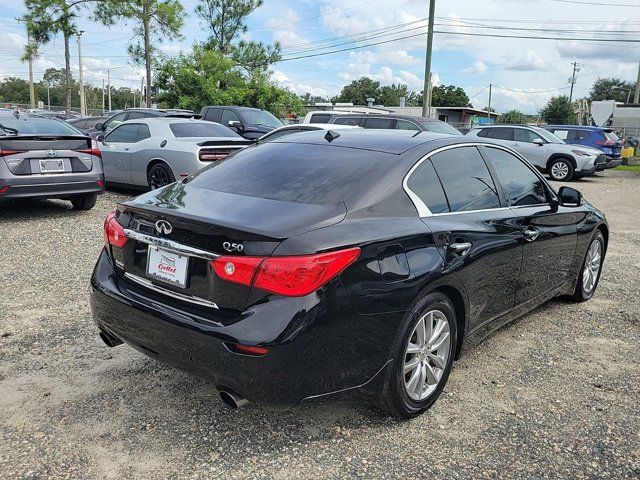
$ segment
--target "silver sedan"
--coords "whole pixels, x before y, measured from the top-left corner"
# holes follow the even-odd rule
[[[108,184],[155,189],[173,182],[226,157],[230,154],[252,143],[244,139],[225,126],[212,122],[189,119],[159,117],[131,120],[121,123],[105,136],[98,136],[100,150],[102,155],[105,179]]]

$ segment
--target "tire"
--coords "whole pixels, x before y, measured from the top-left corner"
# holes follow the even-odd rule
[[[435,402],[444,388],[451,370],[455,353],[457,334],[455,311],[448,297],[441,293],[435,292],[422,297],[407,315],[398,333],[391,350],[392,366],[385,383],[381,400],[382,408],[391,415],[401,418],[409,418],[422,414]],[[425,330],[427,340],[423,342],[425,346],[419,353],[415,350],[419,347],[418,325],[423,319],[435,326],[431,339]],[[432,355],[428,355],[430,340],[434,340],[443,345],[432,349],[438,358],[439,368]],[[434,331],[442,327],[442,333],[438,337]],[[427,382],[420,381],[426,373]],[[417,366],[404,372],[417,362]],[[449,335],[444,337],[447,329]],[[416,380],[413,375],[418,375]]]
[[[602,265],[605,252],[605,241],[602,233],[598,230],[590,242],[586,252],[580,272],[578,276],[575,289],[572,297],[574,301],[581,302],[589,300],[594,294],[597,288],[602,269]]]
[[[88,210],[92,209],[95,205],[97,200],[97,194],[87,194],[85,195],[81,195],[73,197],[70,200],[75,210]]]
[[[550,178],[555,181],[567,181],[572,179],[574,175],[574,169],[572,164],[570,160],[563,158],[558,158],[551,161],[548,166],[547,171]]]
[[[169,184],[175,182],[175,177],[172,171],[166,164],[162,163],[157,163],[152,166],[147,175],[148,185],[151,190],[157,189]]]

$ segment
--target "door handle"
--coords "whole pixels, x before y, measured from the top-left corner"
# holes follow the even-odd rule
[[[466,254],[468,252],[472,245],[470,242],[456,242],[448,245],[448,248],[452,253],[457,254],[462,256]]]
[[[129,151],[129,147],[125,147],[124,149],[125,151]]]
[[[526,241],[531,242],[535,241],[538,237],[540,233],[539,230],[534,227],[527,227],[522,233]]]

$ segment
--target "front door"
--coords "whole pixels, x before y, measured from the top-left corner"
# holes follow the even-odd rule
[[[131,174],[131,149],[134,145],[136,141],[138,129],[138,124],[129,124],[125,123],[118,126],[106,136],[100,149],[101,151],[105,178],[107,182],[125,184],[131,184],[132,179]]]
[[[540,168],[546,168],[547,154],[547,149],[546,142],[537,134],[529,129],[521,128],[514,128],[514,137],[513,148],[527,159],[532,164]],[[533,143],[536,139],[543,142],[542,144]]]

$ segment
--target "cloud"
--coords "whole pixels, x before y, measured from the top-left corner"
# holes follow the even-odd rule
[[[180,54],[183,50],[181,45],[174,43],[171,43],[167,44],[162,44],[158,47],[160,51],[170,56],[174,56]]]
[[[287,88],[298,94],[302,95],[306,93],[309,93],[314,96],[321,96],[326,98],[332,96],[330,92],[323,88],[319,87],[303,82],[295,82],[286,74],[280,70],[274,69],[271,73],[271,79],[282,87]]]
[[[506,68],[507,70],[522,71],[539,71],[547,69],[547,65],[541,56],[535,52],[530,50],[516,57],[514,56],[507,56]]]
[[[459,71],[459,73],[468,74],[472,74],[485,75],[488,71],[488,67],[482,60],[478,60],[474,62],[468,67],[464,68]]]
[[[272,33],[273,41],[281,43],[282,47],[292,51],[313,48],[313,45],[306,39],[295,31],[300,19],[298,12],[289,8],[284,8],[279,14],[278,18],[273,18],[265,22],[265,26],[273,31]]]
[[[26,37],[16,33],[6,33],[6,31],[3,35],[3,40],[0,44],[0,52],[5,53],[14,53],[21,56],[27,43]]]

